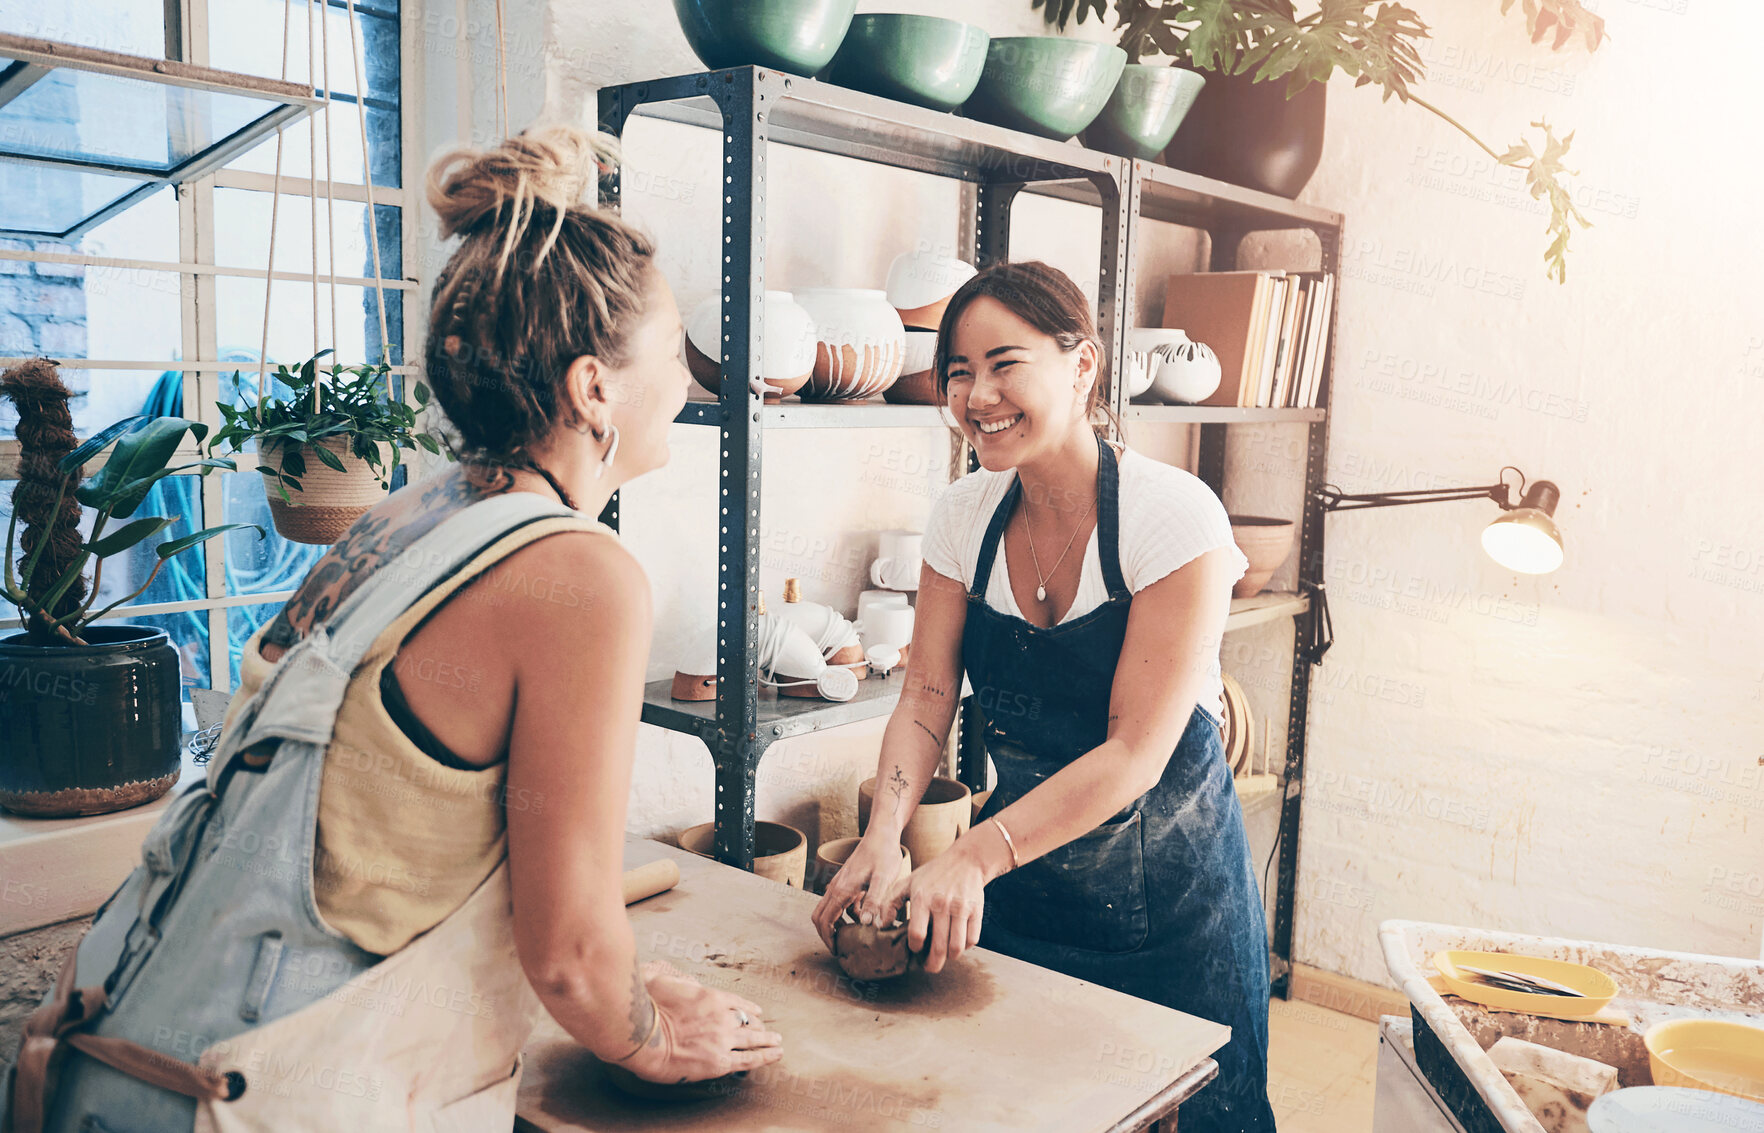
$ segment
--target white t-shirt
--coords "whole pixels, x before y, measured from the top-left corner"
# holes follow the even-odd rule
[[[1205,482],[1188,472],[1127,449],[1119,455],[1118,552],[1123,582],[1135,594],[1206,552],[1219,547],[1229,547],[1236,564],[1232,582],[1241,577],[1249,564],[1234,543],[1225,507]],[[980,469],[950,484],[935,501],[921,545],[925,564],[972,590],[982,544],[992,517],[1014,479],[1015,470],[996,472]],[[1077,595],[1059,624],[1076,620],[1100,606],[1108,597],[1101,564],[1097,532],[1093,529],[1085,549]],[[984,594],[990,607],[1010,616],[1023,617],[1010,587],[1004,542],[1001,538]],[[1199,704],[1217,719],[1223,716],[1222,687],[1217,656],[1210,663],[1208,683]],[[1229,606],[1228,592],[1219,601]]]

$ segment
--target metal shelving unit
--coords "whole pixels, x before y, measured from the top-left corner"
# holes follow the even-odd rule
[[[955,179],[965,183],[960,253],[982,266],[1009,256],[1012,202],[1023,192],[1091,205],[1104,212],[1099,253],[1098,328],[1104,340],[1106,374],[1124,346],[1136,270],[1133,244],[1141,217],[1206,229],[1213,239],[1213,269],[1232,268],[1242,235],[1266,229],[1311,228],[1323,243],[1325,270],[1337,269],[1340,214],[1158,166],[1124,159],[764,68],[741,67],[604,88],[598,96],[601,128],[620,136],[633,116],[687,124],[720,133],[724,176],[722,199],[724,375],[719,399],[689,399],[676,421],[719,429],[718,698],[713,702],[675,703],[664,680],[645,687],[644,722],[699,737],[709,747],[715,771],[715,853],[726,863],[752,868],[755,772],[767,749],[781,739],[888,714],[899,697],[899,678],[863,681],[857,698],[845,703],[779,698],[756,687],[761,461],[765,432],[782,428],[943,428],[947,417],[936,407],[885,404],[765,404],[748,389],[765,334],[767,155],[772,142]],[[1327,411],[1128,405],[1117,382],[1107,398],[1125,420],[1200,424],[1202,473],[1217,491],[1223,487],[1224,430],[1234,424],[1288,422],[1309,424],[1308,488],[1321,485]],[[1301,543],[1300,591],[1233,601],[1228,630],[1280,619],[1313,617],[1310,587],[1321,584],[1321,506],[1307,501]],[[1290,785],[1283,803],[1281,869],[1275,952],[1289,955],[1299,796]],[[1286,762],[1288,784],[1300,783],[1309,664],[1295,652],[1292,717]],[[972,786],[985,774],[976,712],[964,703],[959,725],[959,775]],[[603,204],[619,207],[621,173],[615,169],[600,182]],[[619,500],[615,495],[601,519],[617,527]]]
[[[1235,611],[1226,631],[1290,616],[1295,620],[1281,809],[1274,931],[1269,945],[1274,956],[1273,990],[1284,997],[1288,992],[1296,900],[1300,819],[1311,667],[1322,658],[1309,644],[1318,640],[1318,619],[1327,619],[1323,572],[1324,507],[1317,493],[1326,475],[1328,411],[1332,395],[1334,350],[1340,303],[1331,310],[1316,409],[1245,409],[1175,406],[1119,406],[1124,420],[1199,424],[1199,474],[1222,500],[1225,496],[1227,431],[1232,425],[1293,423],[1308,426],[1298,557],[1298,591],[1289,595],[1262,594],[1248,602],[1266,602],[1252,620]],[[1205,230],[1210,238],[1209,271],[1236,270],[1242,241],[1250,232],[1300,229],[1312,232],[1320,245],[1320,269],[1334,275],[1339,288],[1342,214],[1179,171],[1136,159],[1131,165],[1129,187],[1128,263],[1124,281],[1125,294],[1134,295],[1138,268],[1136,246],[1145,219]]]
[[[766,167],[769,145],[778,143],[956,179],[973,186],[961,250],[982,264],[1008,255],[1011,202],[1021,190],[1096,205],[1104,210],[1098,311],[1107,342],[1120,343],[1125,329],[1117,284],[1125,267],[1126,160],[767,69],[742,67],[605,88],[599,94],[601,128],[620,136],[635,115],[719,131],[725,177],[722,194],[724,375],[719,399],[690,401],[676,420],[720,429],[720,532],[717,599],[718,693],[716,701],[687,706],[669,700],[666,681],[647,687],[644,721],[699,736],[709,747],[715,769],[715,852],[723,861],[750,869],[753,855],[754,785],[758,763],[770,745],[789,736],[887,714],[898,697],[899,679],[864,681],[857,699],[841,704],[779,698],[756,688],[760,478],[765,431],[778,428],[943,427],[937,408],[872,402],[854,405],[765,404],[747,388],[762,351],[766,281]],[[602,199],[614,208],[620,201],[620,176],[616,170],[602,180]],[[619,500],[615,497],[601,518],[616,527]]]

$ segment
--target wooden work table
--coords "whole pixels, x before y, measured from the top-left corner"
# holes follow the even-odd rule
[[[679,1104],[630,1099],[603,1082],[598,1061],[546,1017],[528,1047],[515,1129],[548,1133],[612,1133],[616,1131],[1009,1130],[1109,1133],[1142,1129],[1170,1113],[1217,1073],[1210,1055],[1229,1039],[1227,1027],[984,950],[971,951],[935,977],[918,970],[886,983],[856,983],[841,973],[809,921],[816,897],[656,842],[628,844],[626,869],[666,856],[678,862],[682,879],[675,889],[629,907],[640,959],[665,959],[706,985],[726,988],[763,1006],[766,1026],[784,1035],[783,1061],[755,1072],[728,1096]]]

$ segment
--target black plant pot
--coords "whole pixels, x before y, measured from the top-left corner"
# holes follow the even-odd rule
[[[105,813],[146,803],[165,794],[179,779],[181,716],[178,655],[164,631],[149,626],[90,626],[85,632],[86,646],[42,646],[29,644],[23,632],[0,638],[0,806],[21,815],[59,817]]]
[[[1296,197],[1314,173],[1322,154],[1326,107],[1326,84],[1313,82],[1288,101],[1286,79],[1256,83],[1248,76],[1204,72],[1206,83],[1163,156],[1164,163],[1175,168],[1291,199]]]

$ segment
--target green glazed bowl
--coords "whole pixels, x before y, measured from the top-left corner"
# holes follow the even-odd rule
[[[1001,37],[991,40],[981,80],[963,113],[979,120],[1063,141],[1086,129],[1100,113],[1118,83],[1127,59],[1124,50],[1112,45],[1053,36]]]
[[[748,65],[763,66],[811,77],[832,59],[852,22],[857,0],[674,0],[674,9],[690,46],[710,70]]]
[[[942,111],[952,111],[966,102],[978,83],[986,61],[989,36],[982,28],[950,19],[893,13],[857,15],[830,67],[827,79],[837,85]]]
[[[1205,84],[1205,78],[1197,72],[1161,64],[1127,64],[1106,106],[1084,134],[1085,144],[1092,149],[1145,160],[1154,160],[1168,145]]]

